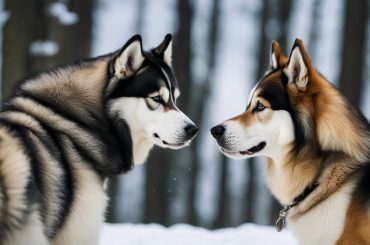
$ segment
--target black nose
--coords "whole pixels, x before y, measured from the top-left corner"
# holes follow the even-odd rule
[[[187,125],[184,129],[186,133],[187,138],[191,138],[195,136],[198,132],[199,130],[195,125],[191,124],[190,124],[188,125]]]
[[[211,129],[211,133],[215,139],[220,139],[223,134],[225,130],[224,126],[220,125],[218,125],[216,126]]]

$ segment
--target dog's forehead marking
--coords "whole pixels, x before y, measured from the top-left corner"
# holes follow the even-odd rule
[[[179,89],[177,88],[175,88],[174,95],[175,99],[177,99],[180,95],[181,93]]]
[[[171,76],[167,73],[166,69],[165,69],[161,67],[161,70],[165,78],[165,81],[168,87],[168,91],[169,93],[168,98],[169,96],[168,101],[172,101],[170,102],[175,103],[177,97],[179,97],[175,95],[178,94],[178,96],[180,92],[176,86],[173,86],[172,82],[171,81]]]
[[[290,104],[288,96],[285,90],[284,84],[282,82],[280,76],[281,78],[281,73],[277,72],[275,72],[270,74],[270,75],[260,82],[260,87],[256,90],[258,91],[257,95],[265,100],[270,104],[270,108],[274,110],[283,110],[290,111]]]
[[[160,93],[161,95],[163,100],[164,100],[167,104],[170,98],[170,94],[169,90],[165,87],[162,86],[160,89]]]

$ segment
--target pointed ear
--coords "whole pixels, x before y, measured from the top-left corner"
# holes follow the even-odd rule
[[[281,67],[280,64],[280,59],[281,51],[282,53],[281,47],[278,42],[274,40],[272,43],[271,52],[270,67],[275,70]]]
[[[145,59],[143,54],[142,47],[142,40],[140,35],[135,35],[127,41],[127,43],[123,46],[118,55],[115,59],[114,64],[114,75],[120,79],[133,75],[141,66]]]
[[[300,91],[305,91],[308,83],[308,77],[310,73],[312,68],[310,60],[304,47],[303,43],[300,39],[296,39],[292,49],[290,55],[287,66],[284,71],[288,78],[288,83],[295,83],[297,87]]]
[[[155,54],[163,60],[167,65],[171,66],[172,64],[172,36],[171,34],[167,34],[161,44],[157,47],[153,49],[154,54]]]

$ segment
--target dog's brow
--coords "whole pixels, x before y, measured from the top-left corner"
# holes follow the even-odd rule
[[[177,87],[174,92],[174,96],[176,100],[180,95],[181,93],[179,89]]]
[[[162,68],[161,69],[161,70],[165,78],[165,80],[170,91],[172,89],[171,86],[170,78],[169,77],[165,70]]]
[[[168,102],[170,97],[170,93],[168,89],[164,87],[161,88],[161,94],[163,99],[167,104]]]

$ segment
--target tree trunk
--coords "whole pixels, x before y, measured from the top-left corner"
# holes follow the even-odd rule
[[[229,208],[229,204],[228,199],[229,199],[227,189],[227,179],[228,181],[227,175],[228,177],[227,168],[227,157],[224,155],[222,155],[221,158],[220,180],[219,187],[220,192],[219,193],[219,205],[217,216],[215,220],[215,222],[212,228],[216,228],[214,229],[221,228],[227,226],[230,220],[229,211],[228,213]]]
[[[169,204],[168,199],[168,187],[167,182],[169,178],[169,169],[171,166],[171,162],[170,155],[164,153],[163,149],[155,148],[151,154],[146,164],[146,176],[145,191],[146,189],[145,198],[145,208],[144,219],[146,223],[159,223],[164,225],[168,225],[168,208]]]
[[[201,159],[199,157],[200,153],[199,152],[201,140],[197,140],[191,145],[192,155],[192,162],[190,163],[192,171],[191,170],[189,182],[190,184],[189,190],[188,205],[187,203],[188,211],[188,223],[195,225],[198,224],[198,219],[196,209],[196,200],[195,200],[197,184],[197,178]],[[191,117],[197,125],[203,125],[203,120],[207,119],[204,110],[206,106],[206,103],[210,93],[211,85],[211,77],[207,76],[206,80],[199,85],[193,84],[193,85],[198,87],[192,90],[197,92],[193,93],[194,98],[189,100],[194,104],[192,105],[193,109],[191,115]],[[220,5],[222,1],[214,1],[211,17],[211,21],[209,29],[208,40],[209,44],[208,55],[208,74],[213,74],[215,69],[216,53],[217,44],[219,29],[219,25]]]
[[[189,92],[192,85],[191,68],[191,52],[192,54],[191,46],[192,32],[193,6],[190,0],[177,0],[177,8],[179,19],[179,23],[178,32],[176,33],[174,45],[174,67],[181,91],[182,95],[179,99],[179,107],[182,108],[187,115],[194,120],[191,114],[191,107],[195,105],[191,104],[192,99]],[[188,219],[188,223],[194,224],[197,219],[193,204],[195,191],[195,178],[198,166],[194,164],[195,159],[194,152],[194,141],[187,154],[191,154],[186,163],[188,166],[189,171],[186,172],[189,187],[187,191],[186,202],[182,205],[185,205],[186,213],[185,215]]]
[[[174,49],[174,68],[181,87],[181,91],[182,95],[179,99],[178,104],[180,108],[184,108],[184,111],[189,111],[188,99],[189,90],[191,83],[192,85],[191,78],[191,29],[193,13],[192,5],[190,0],[178,0],[177,4],[177,8],[179,21],[178,31],[175,36],[173,51]]]
[[[33,39],[33,33],[35,28],[35,24],[39,22],[40,19],[37,8],[41,1],[33,0],[26,1],[18,0],[5,0],[5,10],[11,13],[9,19],[6,21],[3,32],[3,56],[2,79],[2,99],[7,99],[12,93],[16,83],[22,79],[28,74],[30,73],[29,46]]]
[[[115,176],[110,178],[109,177],[108,184],[107,194],[109,198],[109,204],[107,208],[106,215],[106,222],[113,223],[114,223],[118,222],[117,207],[118,200],[117,195],[119,188],[119,176]]]
[[[319,12],[321,8],[321,5],[322,1],[320,0],[314,0],[312,4],[313,5],[312,12],[312,19],[310,31],[309,36],[308,46],[307,49],[310,54],[311,60],[315,60],[317,54],[316,54],[318,38],[319,38],[320,20],[321,20]]]
[[[367,55],[366,52],[366,46],[368,11],[368,1],[356,1],[346,0],[345,21],[343,36],[342,56],[340,80],[340,87],[344,94],[354,105],[359,106],[361,101],[361,93],[363,89],[363,80],[365,59]]]

